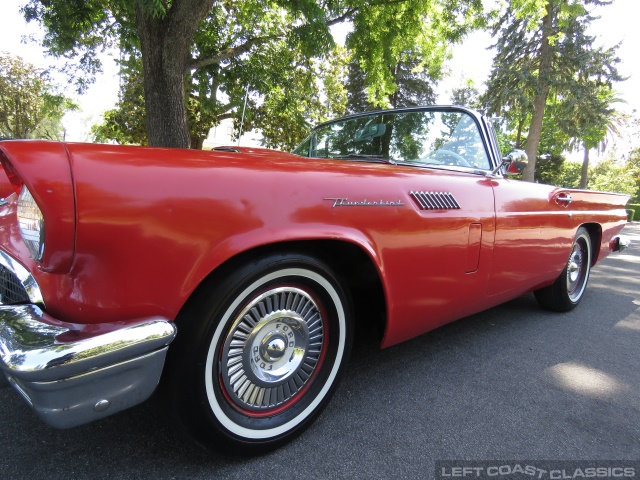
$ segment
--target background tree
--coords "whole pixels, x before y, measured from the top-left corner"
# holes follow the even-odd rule
[[[61,121],[62,117],[66,111],[77,109],[76,105],[67,98],[55,92],[46,71],[37,68],[25,61],[20,57],[14,57],[6,53],[0,53],[0,137],[15,138],[42,138],[59,139],[64,136]]]
[[[47,93],[43,95],[44,101],[43,109],[44,117],[31,134],[31,138],[44,139],[58,141],[66,141],[66,130],[62,122],[63,118],[66,113],[79,110],[78,105],[72,100],[62,95]]]
[[[634,204],[640,204],[640,147],[633,150],[630,155],[628,160],[625,165],[625,175],[632,179],[632,181],[635,187],[635,191],[631,193],[632,197],[629,203]]]
[[[574,139],[574,149],[580,142],[584,153],[581,173],[580,188],[587,188],[588,178],[590,157],[589,153],[591,149],[596,148],[601,152],[607,147],[607,136],[619,136],[619,116],[611,104],[617,100],[613,97],[613,90],[609,87],[592,88],[591,93],[580,98],[590,101],[573,117],[577,127],[577,133]]]
[[[133,60],[121,63],[120,87],[118,97],[118,101],[113,109],[104,112],[102,122],[91,127],[91,131],[94,141],[103,143],[114,141],[120,144],[148,145],[146,130],[146,117],[143,80],[139,63]]]
[[[380,102],[371,101],[368,92],[372,89],[367,83],[366,75],[357,60],[352,59],[348,66],[347,89],[347,112],[356,113],[373,110],[384,107],[397,108],[434,104],[436,97],[434,89],[442,75],[442,70],[438,69],[435,75],[420,65],[420,60],[407,56],[406,60],[391,66],[393,70],[393,79],[395,86],[395,90]]]
[[[520,146],[526,132],[525,150],[530,158],[522,178],[532,182],[544,127],[545,111],[550,100],[560,97],[569,98],[577,92],[581,80],[597,78],[600,84],[609,84],[620,79],[615,68],[615,49],[606,50],[593,47],[593,38],[585,33],[593,18],[586,7],[609,4],[609,0],[513,0],[495,26],[494,32],[498,37],[496,45],[498,51],[495,58],[487,90],[483,98],[490,113],[506,112],[511,126],[516,130],[516,146]]]
[[[352,16],[354,31],[348,35],[346,45],[353,57],[353,62],[350,66],[350,76],[357,80],[367,94],[367,107],[380,108],[432,103],[434,83],[443,77],[443,64],[450,56],[450,48],[452,44],[461,40],[468,31],[484,25],[483,9],[481,0],[413,0],[409,1],[387,1],[373,2],[369,7],[356,9]]]
[[[474,109],[481,109],[480,93],[472,79],[468,79],[461,85],[453,88],[451,94],[450,99],[451,105],[456,105],[463,106]]]
[[[569,42],[565,50],[565,54],[578,58],[580,66],[572,79],[567,82],[571,92],[557,92],[552,99],[552,106],[555,131],[563,133],[569,139],[568,148],[584,151],[581,175],[580,188],[587,188],[589,168],[589,153],[591,149],[599,147],[604,150],[608,136],[617,135],[621,119],[613,105],[621,100],[616,97],[612,83],[624,80],[617,70],[617,65],[620,61],[616,54],[617,46],[609,49],[595,49],[591,47],[595,39],[583,32],[575,37],[585,44],[573,44]],[[576,23],[573,27],[584,30],[584,24]]]
[[[633,166],[624,165],[620,165],[611,161],[603,161],[594,167],[590,173],[589,189],[629,194],[633,197],[638,194],[637,187],[637,175],[635,178]]]
[[[101,67],[95,53],[106,46],[118,46],[125,54],[141,60],[144,92],[147,138],[150,145],[188,148],[191,143],[188,125],[188,95],[193,84],[203,85],[202,79],[207,78],[217,93],[217,80],[229,73],[233,73],[233,67],[256,48],[274,39],[287,39],[291,44],[302,43],[312,53],[320,52],[331,44],[325,12],[313,1],[289,2],[285,1],[255,0],[215,3],[211,0],[176,0],[172,2],[162,2],[154,0],[138,0],[132,1],[108,0],[101,2],[82,0],[71,2],[64,0],[31,0],[23,9],[26,20],[38,20],[46,29],[44,44],[50,54],[75,60],[86,76],[80,76],[81,86]],[[201,103],[206,104],[202,88],[197,89]],[[210,104],[219,98],[212,94],[208,99]]]
[[[481,0],[379,0],[372,2],[361,0],[318,1],[252,0],[241,2],[214,2],[210,0],[175,0],[171,2],[152,0],[106,0],[102,2],[87,0],[30,0],[24,10],[26,19],[39,21],[46,29],[44,44],[50,54],[74,59],[88,76],[80,76],[81,86],[100,67],[95,52],[106,46],[117,46],[128,56],[141,60],[145,105],[147,138],[150,145],[185,147],[199,143],[205,131],[222,118],[238,111],[247,87],[258,98],[269,94],[259,76],[260,61],[251,61],[265,54],[263,65],[269,64],[268,56],[279,49],[269,48],[280,41],[309,59],[328,54],[333,46],[328,26],[350,18],[354,23],[352,51],[363,66],[371,99],[395,93],[392,66],[397,65],[406,51],[417,51],[422,66],[438,65],[437,59],[444,57],[448,42],[459,39],[481,15]],[[277,96],[283,85],[277,85],[272,92]],[[283,61],[277,68],[289,67]]]
[[[260,80],[270,82],[270,86],[263,88],[267,93],[253,104],[245,121],[245,128],[254,128],[262,133],[264,146],[286,150],[292,150],[307,136],[311,127],[316,124],[344,114],[347,100],[345,81],[347,56],[345,50],[338,47],[322,60],[310,60],[290,50],[286,69],[278,68],[281,64],[279,60],[274,64],[264,65],[265,70]],[[278,54],[278,59],[284,58]]]

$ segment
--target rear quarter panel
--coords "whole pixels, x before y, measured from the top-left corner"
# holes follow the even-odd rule
[[[593,245],[594,253],[593,264],[599,262],[612,252],[612,241],[620,232],[627,222],[627,215],[625,207],[630,198],[630,195],[613,193],[571,189],[566,191],[572,196],[572,203],[568,208],[573,213],[574,226],[587,225],[599,225],[601,234],[599,244]]]

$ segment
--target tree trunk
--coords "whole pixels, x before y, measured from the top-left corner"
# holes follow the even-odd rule
[[[518,122],[517,131],[516,143],[516,147],[517,149],[521,149],[522,139],[522,132],[524,125],[524,119],[520,119]]]
[[[534,111],[532,117],[525,148],[528,158],[528,162],[523,174],[523,180],[533,182],[538,151],[539,142],[541,137],[544,112],[549,91],[549,73],[551,69],[551,54],[549,38],[550,37],[554,18],[554,0],[548,0],[546,7],[546,14],[543,19],[542,24],[542,32],[541,45],[538,54],[540,62],[537,83],[537,92],[534,101]]]
[[[190,136],[190,148],[193,149],[202,150],[205,139],[203,136],[194,134]]]
[[[584,147],[584,154],[582,167],[581,171],[580,188],[582,189],[586,189],[588,180],[589,157],[589,149],[585,142]]]
[[[392,94],[390,95],[389,99],[391,108],[398,108],[398,106],[399,88],[397,87],[398,75],[399,71],[398,73],[399,68],[397,62],[393,69],[390,69],[393,76],[394,82],[396,85],[396,91]]]
[[[154,16],[143,10],[141,2],[137,2],[136,13],[137,30],[140,40],[143,65],[146,117],[146,127],[149,146],[189,148],[190,140],[187,122],[184,79],[191,56],[191,51],[194,35],[201,22],[211,7],[212,0],[175,0],[164,17]]]

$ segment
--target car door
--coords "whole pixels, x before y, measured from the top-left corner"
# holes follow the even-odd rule
[[[384,122],[371,122],[377,132],[391,133],[390,148],[383,153],[403,164],[396,169],[404,172],[402,182],[409,194],[412,213],[406,222],[410,225],[397,240],[400,244],[385,248],[383,254],[387,278],[388,297],[394,299],[393,312],[398,321],[391,321],[383,343],[392,343],[429,330],[486,307],[495,232],[494,181],[487,173],[491,166],[487,147],[478,121],[464,110],[453,108],[426,112],[420,117],[396,118],[392,129],[388,124],[383,128],[377,127]],[[411,139],[415,144],[408,143],[406,132],[411,132]],[[416,162],[406,162],[414,155]]]
[[[492,270],[488,292],[490,296],[511,297],[523,293],[556,277],[564,266],[570,250],[575,227],[571,211],[567,208],[572,199],[567,192],[556,187],[506,178],[493,181],[496,207],[496,230]]]

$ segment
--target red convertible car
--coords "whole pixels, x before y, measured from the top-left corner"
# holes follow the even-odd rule
[[[33,141],[0,141],[0,158],[13,192],[0,202],[0,371],[45,422],[61,429],[100,419],[146,400],[157,387],[179,425],[201,442],[249,453],[265,451],[289,440],[310,425],[331,398],[345,366],[356,327],[381,330],[381,347],[390,346],[531,291],[546,309],[569,311],[583,298],[592,265],[627,244],[618,236],[626,220],[624,195],[558,188],[506,178],[523,156],[516,152],[502,159],[490,121],[471,110],[455,107],[422,107],[353,115],[317,126],[293,154],[260,149],[226,148],[215,152]]]

